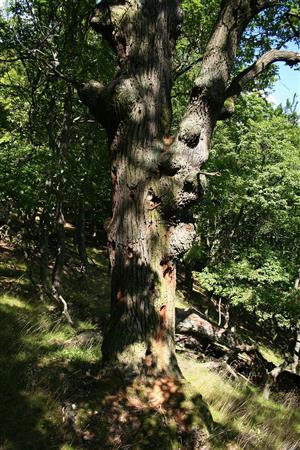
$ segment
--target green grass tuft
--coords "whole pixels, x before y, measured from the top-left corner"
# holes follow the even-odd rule
[[[219,443],[214,443],[214,448],[229,449],[233,441],[238,449],[281,450],[285,448],[300,448],[300,409],[296,407],[297,401],[291,393],[288,401],[279,396],[274,396],[269,401],[263,398],[262,390],[248,383],[242,379],[230,380],[221,371],[217,373],[209,369],[202,363],[180,356],[180,366],[184,375],[191,383],[196,392],[200,392],[210,408],[214,421],[221,426],[214,437]]]

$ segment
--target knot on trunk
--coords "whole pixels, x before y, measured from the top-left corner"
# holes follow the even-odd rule
[[[191,223],[178,223],[177,225],[173,225],[169,228],[168,232],[169,236],[169,241],[167,253],[169,253],[166,256],[171,259],[177,259],[184,254],[187,250],[191,248],[194,239],[196,234],[194,225]]]

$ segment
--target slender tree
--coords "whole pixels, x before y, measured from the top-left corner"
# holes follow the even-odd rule
[[[283,50],[270,50],[232,79],[233,71],[243,34],[251,20],[269,8],[280,8],[284,3],[265,0],[222,0],[219,14],[204,53],[199,73],[194,82],[186,112],[179,125],[174,137],[170,136],[172,115],[171,100],[172,78],[172,55],[182,22],[182,11],[179,0],[137,0],[117,1],[107,0],[99,3],[90,18],[90,25],[109,43],[116,55],[117,64],[115,78],[106,86],[97,81],[89,81],[78,89],[80,97],[107,132],[111,157],[111,172],[113,189],[112,215],[108,229],[109,254],[112,270],[111,321],[103,343],[103,355],[106,360],[115,360],[133,367],[156,373],[179,373],[174,350],[174,338],[176,271],[176,261],[191,245],[196,232],[187,211],[203,194],[203,174],[201,168],[208,158],[211,138],[217,120],[228,117],[233,113],[235,101],[245,86],[275,61],[286,61],[290,66],[300,61],[300,54]]]
[[[294,350],[293,360],[292,367],[293,372],[296,373],[299,364],[300,344],[300,319],[298,319],[296,326],[296,340]],[[295,286],[294,286],[296,290],[299,290],[300,282],[300,267],[295,281]]]

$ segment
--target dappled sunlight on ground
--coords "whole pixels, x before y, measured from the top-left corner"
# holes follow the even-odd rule
[[[285,448],[300,448],[300,414],[297,400],[292,394],[264,400],[260,390],[243,380],[231,380],[226,373],[216,372],[199,361],[180,355],[179,362],[188,383],[165,377],[126,381],[120,372],[104,370],[101,366],[101,344],[103,331],[108,319],[110,298],[107,259],[103,252],[93,249],[88,252],[94,262],[90,266],[88,279],[68,269],[65,274],[65,296],[75,323],[73,327],[65,322],[60,306],[52,304],[49,300],[40,300],[39,292],[29,283],[24,262],[18,253],[11,247],[0,252],[0,450],[29,450],[138,449],[152,450],[244,449],[281,450]],[[178,306],[183,307],[190,306],[183,294],[178,294]],[[211,436],[207,441],[207,428],[211,430]],[[273,353],[269,353],[270,358],[274,358]]]
[[[209,369],[205,364],[180,356],[179,363],[184,375],[191,383],[196,391],[200,392],[209,406],[215,421],[221,425],[216,436],[220,442],[233,438],[238,448],[273,450],[281,450],[285,448],[300,448],[300,410],[299,399],[293,394],[283,396],[275,395],[269,400],[264,400],[262,390],[243,380],[233,380],[228,378],[228,374],[219,370],[218,373]]]
[[[100,362],[99,329],[87,319],[88,313],[81,315],[77,330],[64,322],[60,308],[40,300],[38,292],[29,282],[26,272],[26,266],[20,256],[11,246],[3,251],[3,245],[0,251],[0,424],[0,448],[7,450],[46,450],[57,449],[65,443],[64,429],[62,425],[62,406],[67,397],[85,389],[86,384],[82,379],[87,378],[86,373]],[[96,303],[102,302],[94,297],[89,298],[89,291],[73,277],[66,282],[73,285],[73,295],[85,297],[86,311],[92,305],[90,315],[94,314],[94,310],[108,310],[108,305],[98,307]],[[101,270],[94,266],[89,288],[97,292],[108,284],[106,275],[105,282],[101,283]],[[94,330],[95,337],[87,343],[72,345],[71,339],[85,330]],[[69,339],[69,345],[64,345]]]

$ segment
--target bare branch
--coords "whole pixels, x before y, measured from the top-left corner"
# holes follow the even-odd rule
[[[220,114],[217,120],[224,120],[231,117],[235,110],[235,104],[238,97],[244,88],[246,84],[258,76],[272,64],[281,61],[286,62],[290,67],[300,63],[300,53],[282,50],[276,50],[274,49],[267,52],[263,55],[254,63],[234,78],[227,90],[224,104]]]
[[[276,62],[282,61],[286,62],[290,66],[294,66],[300,62],[300,53],[296,52],[281,50],[273,50],[275,49],[269,51],[264,54],[253,64],[249,67],[243,71],[236,77],[235,77],[227,90],[227,94],[226,97],[234,97],[239,95],[246,84],[262,73],[264,71],[272,64]]]
[[[217,177],[221,176],[220,172],[208,172],[199,170],[198,172],[200,175],[209,176],[219,176]]]

